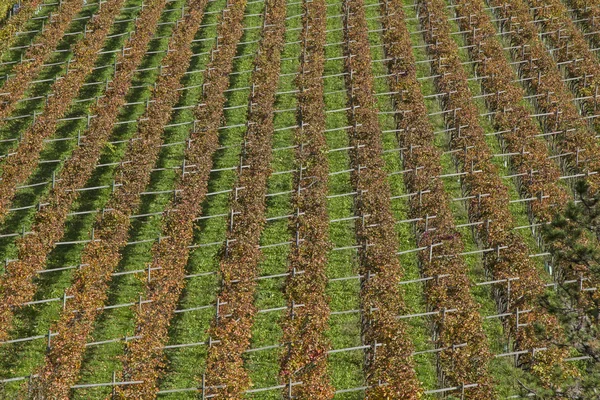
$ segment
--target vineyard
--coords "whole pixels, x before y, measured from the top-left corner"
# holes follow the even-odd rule
[[[0,399],[478,399],[600,399],[600,2],[592,0],[0,0]]]

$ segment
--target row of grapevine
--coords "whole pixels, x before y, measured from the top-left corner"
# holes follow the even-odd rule
[[[582,33],[571,19],[566,6],[559,0],[528,0],[527,2],[532,10],[534,18],[543,28],[544,40],[553,47],[552,56],[565,70],[570,79],[569,84],[580,100],[581,108],[586,116],[594,116],[598,109],[598,92],[600,88],[600,66],[597,58],[590,48]],[[594,118],[591,122],[596,128],[600,127],[600,119]]]
[[[357,240],[360,247],[358,251],[361,279],[360,289],[363,343],[373,346],[366,350],[365,359],[366,367],[367,398],[391,398],[418,399],[422,394],[422,387],[416,376],[411,355],[414,348],[403,322],[396,317],[404,308],[403,297],[399,287],[403,271],[396,254],[398,243],[395,228],[395,220],[391,210],[389,185],[382,155],[382,133],[378,119],[378,113],[375,102],[368,29],[362,0],[345,0],[343,8],[344,22],[346,87],[348,96],[348,115],[351,152],[350,156],[353,169],[351,176],[352,185],[356,193],[355,204],[355,213],[358,217],[355,226]]]
[[[550,144],[561,153],[560,160],[566,171],[576,171],[586,176],[594,192],[600,189],[600,174],[596,173],[600,168],[600,148],[594,132],[590,130],[577,109],[572,95],[561,79],[561,75],[556,64],[539,38],[539,33],[529,16],[529,7],[521,1],[515,0],[489,0],[489,4],[493,6],[496,14],[503,19],[502,28],[507,34],[513,48],[512,54],[515,60],[519,61],[519,74],[526,80],[526,84],[536,96],[534,103],[539,112],[545,114],[542,122],[547,132],[555,133]]]
[[[8,116],[13,111],[17,104],[30,85],[32,80],[36,78],[44,63],[52,54],[75,16],[83,8],[83,4],[82,0],[66,0],[61,6],[59,13],[52,16],[50,23],[46,25],[46,29],[36,39],[25,53],[25,60],[17,65],[13,70],[15,77],[6,81],[2,87],[3,94],[0,98],[0,120]]]
[[[229,2],[217,29],[218,42],[212,52],[212,59],[205,71],[202,97],[195,113],[198,122],[195,130],[191,133],[189,146],[185,154],[186,169],[180,178],[176,186],[178,193],[177,199],[167,206],[161,224],[163,239],[154,246],[151,268],[155,269],[152,278],[145,290],[145,297],[152,302],[150,307],[142,307],[137,310],[135,335],[140,337],[128,344],[124,364],[124,378],[137,380],[145,382],[137,386],[123,388],[121,394],[125,398],[146,398],[157,390],[157,381],[165,364],[163,348],[168,339],[168,329],[179,299],[185,284],[185,269],[189,256],[189,246],[193,243],[194,221],[202,212],[202,204],[207,195],[209,178],[213,163],[213,157],[219,146],[218,130],[224,117],[224,107],[226,100],[226,90],[230,87],[229,75],[232,70],[237,48],[243,33],[243,18],[247,0],[234,0]]]
[[[468,203],[469,220],[486,222],[476,226],[478,237],[487,248],[498,248],[497,252],[487,253],[484,258],[486,267],[497,281],[517,277],[517,281],[511,283],[511,293],[505,284],[498,285],[503,297],[497,300],[500,312],[513,313],[505,322],[506,330],[515,341],[515,347],[519,350],[530,350],[534,348],[548,348],[534,358],[530,353],[520,358],[520,362],[531,368],[549,386],[553,385],[548,373],[568,355],[566,351],[554,344],[562,335],[558,321],[538,306],[538,297],[544,292],[544,282],[530,259],[527,246],[513,230],[514,222],[508,207],[509,201],[508,193],[491,158],[491,153],[485,141],[484,131],[478,121],[478,112],[471,100],[472,95],[467,82],[467,76],[462,67],[457,45],[451,36],[451,29],[445,13],[445,3],[441,0],[425,0],[420,2],[421,20],[429,52],[435,61],[431,63],[438,91],[445,94],[442,100],[443,109],[452,111],[446,114],[446,125],[452,128],[450,144],[453,154],[467,172],[462,179],[463,186],[471,197]],[[532,310],[517,320],[516,310]],[[536,331],[534,324],[545,327],[542,333]]]
[[[39,116],[31,127],[26,130],[17,148],[5,161],[2,165],[2,180],[0,180],[0,218],[4,218],[15,194],[17,186],[27,180],[32,173],[36,170],[45,139],[53,135],[58,125],[58,120],[65,114],[84,83],[86,77],[92,70],[98,53],[101,49],[115,19],[124,3],[124,0],[108,0],[90,23],[90,33],[75,45],[73,52],[75,59],[64,78],[54,83],[52,87],[53,94],[49,99],[43,113]]]
[[[41,201],[44,205],[35,216],[31,230],[33,234],[25,236],[17,241],[18,259],[7,265],[7,270],[0,280],[1,293],[0,310],[0,339],[5,340],[12,323],[13,312],[24,303],[31,301],[37,289],[33,279],[38,271],[44,269],[47,257],[63,234],[66,220],[72,204],[78,199],[80,193],[77,189],[83,187],[94,171],[121,107],[126,101],[126,95],[132,83],[132,78],[135,70],[140,64],[157,25],[166,0],[153,0],[141,13],[135,25],[135,33],[126,44],[128,52],[118,57],[118,66],[111,86],[91,111],[96,116],[82,138],[81,144],[66,161],[53,188]]]
[[[294,178],[293,208],[297,210],[290,222],[290,229],[296,241],[292,244],[289,259],[289,275],[284,289],[290,310],[283,323],[283,343],[287,343],[286,351],[281,361],[280,375],[282,383],[297,382],[311,382],[287,388],[292,398],[331,399],[334,395],[327,369],[327,351],[332,347],[325,335],[328,325],[330,310],[325,292],[328,281],[326,273],[327,265],[327,254],[330,247],[327,203],[329,166],[326,152],[327,146],[325,134],[325,107],[323,81],[322,77],[325,63],[326,25],[327,10],[324,0],[304,1],[301,37],[305,39],[300,57],[299,73],[295,82],[299,92],[297,96],[298,105],[297,119],[295,164],[299,170]],[[294,307],[298,303],[302,307]]]
[[[575,15],[581,20],[580,25],[584,27],[586,32],[590,39],[591,43],[595,46],[600,46],[600,4],[587,0],[566,0],[567,4],[571,6]]]
[[[21,31],[43,3],[43,0],[24,0],[22,5],[17,14],[12,16],[6,23],[5,25],[0,28],[0,55],[1,57],[13,42],[13,38],[16,33]]]
[[[534,137],[539,134],[539,129],[529,116],[529,112],[521,103],[524,93],[523,89],[514,82],[516,75],[504,56],[502,46],[496,39],[496,32],[489,17],[485,12],[481,1],[458,0],[456,10],[459,23],[467,41],[471,45],[470,50],[472,59],[482,60],[473,65],[481,78],[482,91],[491,95],[485,97],[488,108],[496,112],[493,116],[495,129],[505,133],[501,136],[507,152],[512,154],[511,159],[512,169],[521,177],[518,181],[523,197],[540,199],[528,203],[532,221],[549,222],[555,214],[563,210],[569,199],[565,189],[555,184],[561,172],[559,168],[547,155],[548,149],[541,140]],[[589,279],[593,278],[586,266],[575,263],[565,263],[555,266],[555,278],[560,281],[566,279],[578,279],[582,274]],[[580,305],[591,299],[591,293],[574,289],[570,293],[580,299]]]
[[[453,216],[449,206],[449,199],[439,176],[441,172],[441,152],[435,148],[433,128],[429,123],[427,112],[420,86],[417,80],[415,59],[412,53],[410,35],[404,22],[403,4],[401,0],[388,0],[382,4],[382,17],[386,58],[390,60],[388,64],[390,86],[396,111],[399,146],[406,149],[403,154],[403,164],[406,171],[405,180],[408,191],[412,193],[423,193],[423,195],[412,197],[410,217],[416,219],[417,246],[426,248],[418,254],[424,276],[444,276],[427,283],[426,292],[429,309],[441,312],[444,308],[458,311],[446,314],[442,312],[434,318],[437,342],[435,347],[448,349],[439,354],[439,364],[443,373],[442,386],[458,386],[464,383],[478,384],[467,392],[470,399],[487,399],[495,396],[489,369],[491,357],[478,306],[471,294],[467,266],[460,254],[465,250],[459,231],[455,229]],[[452,346],[458,343],[467,345],[456,349]]]
[[[285,43],[286,0],[274,0],[265,2],[265,17],[263,21],[262,41],[255,62],[255,72],[252,78],[254,93],[249,100],[250,106],[242,156],[243,162],[248,168],[239,170],[236,187],[244,189],[233,191],[231,199],[230,229],[227,234],[227,242],[219,271],[221,285],[218,298],[221,305],[209,331],[209,336],[219,342],[208,350],[206,370],[206,383],[209,387],[208,394],[220,397],[237,397],[252,385],[244,365],[243,354],[250,346],[253,323],[257,310],[254,305],[259,263],[262,254],[259,248],[261,235],[266,221],[265,211],[266,205],[267,183],[271,171],[274,105],[280,69],[281,52]]]
[[[57,333],[38,378],[34,381],[35,390],[61,398],[66,396],[78,377],[87,339],[106,300],[111,275],[121,259],[121,251],[126,245],[131,221],[130,216],[140,205],[140,194],[149,183],[152,170],[158,158],[164,126],[170,121],[172,109],[182,93],[180,81],[189,66],[192,54],[191,43],[200,26],[207,0],[194,0],[189,3],[189,14],[177,25],[169,42],[170,51],[162,63],[164,71],[159,77],[153,93],[153,100],[138,125],[138,140],[130,142],[125,158],[131,161],[117,168],[115,189],[107,204],[107,211],[98,216],[95,226],[95,240],[87,244],[82,253],[82,266],[75,274],[73,283],[66,293],[72,300],[67,302],[59,319],[51,330]]]

